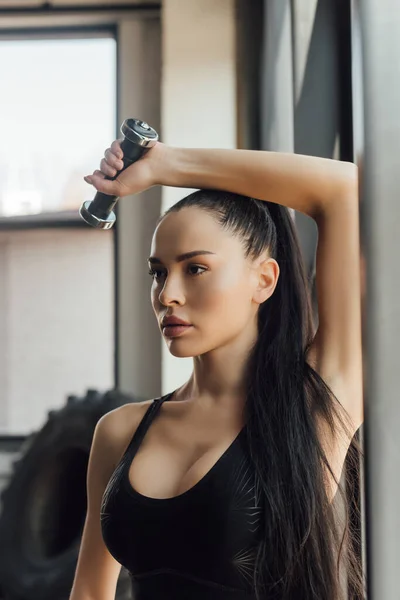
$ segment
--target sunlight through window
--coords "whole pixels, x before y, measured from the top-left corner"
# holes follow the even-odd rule
[[[0,97],[0,217],[57,211],[78,210],[83,201],[92,199],[94,190],[83,181],[83,176],[97,168],[105,149],[116,136],[116,41],[111,36],[100,38],[43,40],[0,40],[0,78],[2,91]]]

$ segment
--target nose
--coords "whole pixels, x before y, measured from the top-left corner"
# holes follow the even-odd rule
[[[165,306],[176,304],[184,304],[184,295],[182,289],[175,280],[175,284],[170,276],[169,279],[166,279],[161,291],[158,296],[159,302]]]

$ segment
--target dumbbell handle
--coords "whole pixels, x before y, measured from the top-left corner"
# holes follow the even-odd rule
[[[110,180],[115,180],[122,171],[141,158],[158,140],[158,133],[145,122],[133,118],[125,120],[121,126],[121,132],[125,136],[121,143],[121,147],[123,154],[123,167],[114,177],[106,176],[105,179]],[[84,202],[79,211],[82,218],[89,224],[94,227],[102,229],[110,229],[114,224],[117,219],[113,210],[119,197],[106,194],[102,192],[97,192],[93,200]]]

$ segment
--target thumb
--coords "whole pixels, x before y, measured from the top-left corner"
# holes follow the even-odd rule
[[[123,193],[124,188],[121,183],[118,179],[114,180],[106,179],[105,175],[100,171],[96,170],[93,174],[89,176],[85,176],[84,179],[88,184],[92,185],[98,191],[112,196],[116,196],[120,197]]]

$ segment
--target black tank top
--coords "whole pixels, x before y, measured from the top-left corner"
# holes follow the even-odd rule
[[[252,578],[256,548],[259,540],[261,516],[254,469],[246,448],[246,426],[242,429],[236,438],[205,476],[186,492],[170,498],[163,499],[148,497],[134,490],[129,479],[130,465],[148,428],[158,412],[163,402],[172,396],[173,392],[153,401],[136,430],[124,454],[109,481],[102,500],[101,521],[103,539],[112,556],[129,571],[135,600],[246,600],[255,598]]]

